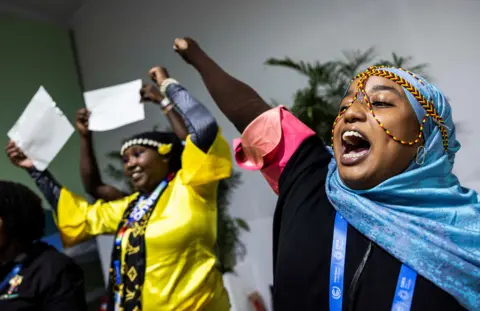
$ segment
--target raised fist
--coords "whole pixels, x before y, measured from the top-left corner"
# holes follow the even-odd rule
[[[89,133],[88,124],[90,113],[86,108],[82,108],[77,111],[76,116],[76,128],[80,135],[85,136]]]
[[[173,47],[176,52],[181,55],[183,59],[187,62],[191,64],[192,62],[192,57],[194,57],[198,52],[202,52],[197,42],[190,38],[176,38],[174,41],[174,45]]]
[[[150,68],[149,74],[153,82],[155,82],[159,87],[162,83],[162,82],[168,78],[169,78],[169,75],[166,69],[162,67],[158,66],[151,69]]]

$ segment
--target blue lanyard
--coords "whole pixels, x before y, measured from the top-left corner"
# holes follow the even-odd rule
[[[5,289],[9,284],[10,280],[12,280],[15,276],[19,275],[18,274],[21,270],[23,266],[22,264],[18,264],[14,266],[14,267],[11,271],[4,279],[0,284],[0,292],[3,292]]]
[[[158,198],[161,194],[168,184],[168,180],[163,180],[145,201],[145,196],[141,196],[137,202],[130,215],[129,216],[126,226],[127,226],[131,223],[136,221],[140,221],[144,215],[156,202]]]
[[[335,219],[331,258],[330,273],[330,290],[329,301],[330,311],[342,311],[343,295],[343,288],[346,252],[347,235],[348,223],[337,211]],[[409,311],[411,307],[416,279],[417,273],[405,265],[402,265],[398,279],[394,298],[391,310],[394,311]]]

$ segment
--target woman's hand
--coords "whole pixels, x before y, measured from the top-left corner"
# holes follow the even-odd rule
[[[187,63],[192,64],[192,57],[194,57],[198,54],[203,52],[200,48],[196,41],[190,38],[177,38],[174,40],[174,44],[173,48]]]
[[[167,71],[164,67],[157,66],[150,69],[149,74],[153,82],[155,83],[160,87],[165,80],[169,78],[169,75]]]
[[[159,89],[159,88],[154,85],[148,84],[144,84],[140,90],[141,102],[147,101],[151,101],[151,102],[159,105],[164,98]]]
[[[76,126],[77,130],[82,137],[83,137],[87,136],[90,132],[88,128],[88,123],[90,115],[90,113],[86,108],[82,108],[77,111],[76,116]]]
[[[13,141],[9,141],[5,148],[6,153],[10,160],[15,166],[23,168],[28,169],[33,167],[33,163],[20,149]]]

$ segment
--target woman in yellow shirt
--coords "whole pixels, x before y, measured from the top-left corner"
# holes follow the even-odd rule
[[[215,245],[217,218],[216,202],[218,181],[230,176],[232,165],[229,145],[221,135],[219,128],[212,115],[176,81],[170,78],[163,68],[156,67],[149,72],[164,96],[174,103],[177,110],[184,118],[189,134],[184,145],[173,133],[150,132],[137,135],[126,141],[121,149],[125,164],[124,168],[137,192],[121,199],[108,202],[99,200],[91,205],[83,198],[60,186],[48,172],[40,172],[34,168],[31,161],[12,143],[6,151],[14,164],[27,169],[56,212],[56,221],[65,246],[71,246],[100,234],[115,234],[115,242],[110,271],[108,310],[136,311],[141,310],[196,310],[221,311],[230,309],[228,296],[223,285],[221,273],[216,269]]]

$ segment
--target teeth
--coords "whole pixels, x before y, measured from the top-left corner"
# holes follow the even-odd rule
[[[134,179],[138,177],[140,177],[138,176],[142,173],[136,172],[132,174],[132,178],[134,178]]]
[[[359,132],[355,131],[347,131],[343,134],[342,139],[346,140],[349,137],[354,136],[362,139],[365,140],[365,139]]]
[[[347,154],[343,154],[342,157],[350,159],[357,158],[364,156],[368,151],[369,150],[362,150],[364,151],[356,152],[351,152]]]
[[[356,131],[346,131],[342,136],[342,140],[351,145],[356,145],[360,142],[356,138],[358,138],[362,140],[366,140],[366,138],[358,132]],[[354,136],[355,138],[353,138]]]

